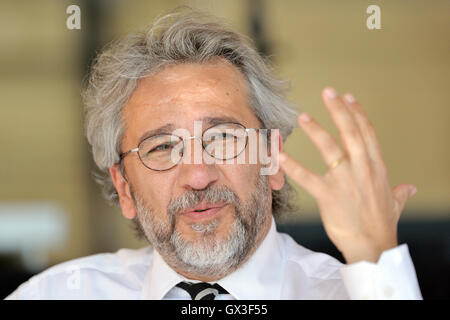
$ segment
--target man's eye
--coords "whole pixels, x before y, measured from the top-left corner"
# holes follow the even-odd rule
[[[218,133],[214,135],[213,135],[211,140],[216,140],[231,139],[235,138],[235,135],[226,133]]]
[[[173,148],[174,143],[168,143],[166,144],[162,144],[155,147],[154,148],[147,152],[147,155],[152,154],[150,153],[161,151],[165,151],[169,149]]]
[[[155,149],[160,150],[165,150],[171,148],[172,148],[173,144],[163,144],[159,146]]]

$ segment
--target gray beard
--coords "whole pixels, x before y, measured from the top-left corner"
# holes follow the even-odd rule
[[[183,270],[188,273],[210,277],[221,278],[230,273],[242,264],[253,250],[260,242],[264,236],[263,232],[270,221],[271,210],[270,192],[267,175],[258,175],[256,184],[248,202],[241,202],[236,193],[226,186],[215,186],[199,191],[189,191],[169,203],[167,212],[168,220],[159,219],[152,209],[148,206],[138,194],[131,190],[137,212],[137,221],[148,240],[171,268]],[[218,239],[215,231],[219,222],[215,219],[206,223],[191,224],[192,229],[201,235],[201,239],[194,241],[187,240],[176,229],[176,220],[179,213],[201,202],[205,201],[213,203],[223,202],[234,207],[234,222],[227,235],[223,240]]]

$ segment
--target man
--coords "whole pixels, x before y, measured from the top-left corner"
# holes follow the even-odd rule
[[[108,199],[119,204],[125,217],[134,220],[152,246],[138,250],[123,249],[113,254],[101,254],[78,259],[50,268],[22,285],[7,298],[14,299],[373,299],[422,299],[406,244],[397,246],[397,223],[406,200],[416,192],[413,185],[399,185],[391,191],[385,167],[373,128],[355,98],[349,94],[340,97],[333,88],[325,88],[322,99],[340,133],[342,147],[305,112],[298,117],[298,123],[320,151],[330,170],[323,176],[314,174],[282,152],[283,143],[295,125],[296,114],[282,95],[282,83],[276,80],[262,59],[242,37],[208,16],[189,10],[170,14],[156,21],[152,27],[112,44],[99,55],[84,93],[87,135],[96,163],[105,174],[101,182]],[[326,254],[313,252],[294,242],[288,235],[277,233],[274,217],[292,209],[291,188],[285,179],[285,173],[309,192],[317,201],[326,232],[345,258],[346,266]],[[268,152],[275,167],[263,174],[269,164],[259,158],[254,162],[249,161],[256,150]],[[277,167],[279,152],[281,169]]]

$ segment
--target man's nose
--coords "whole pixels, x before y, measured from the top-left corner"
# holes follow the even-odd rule
[[[183,153],[183,158],[179,164],[179,181],[181,186],[185,188],[198,190],[202,190],[219,179],[219,172],[217,167],[214,163],[210,164],[205,163],[203,156],[204,152],[201,138],[192,137],[185,140],[185,149]]]

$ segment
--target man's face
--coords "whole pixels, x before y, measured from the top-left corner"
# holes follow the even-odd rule
[[[278,176],[259,176],[260,164],[194,164],[193,160],[189,164],[181,162],[167,171],[153,171],[144,166],[136,153],[131,153],[124,160],[125,175],[128,182],[120,178],[116,167],[110,170],[119,195],[123,213],[128,219],[137,216],[146,235],[158,251],[171,266],[196,273],[206,271],[188,266],[194,263],[207,265],[216,260],[226,260],[241,254],[242,261],[265,235],[270,225],[271,203],[271,187],[278,190],[283,184]],[[260,123],[249,107],[245,81],[239,70],[222,60],[205,64],[182,64],[169,66],[152,76],[140,80],[137,88],[123,111],[126,128],[121,152],[137,147],[148,132],[163,127],[166,133],[181,128],[188,130],[194,137],[194,121],[202,121],[202,131],[219,122],[237,122],[248,128],[260,128]],[[202,212],[186,212],[198,205],[203,205],[209,210]],[[185,142],[191,144],[189,154],[193,152],[195,143],[201,143],[196,138]],[[193,158],[193,153],[184,156]]]

